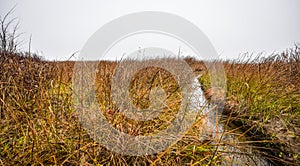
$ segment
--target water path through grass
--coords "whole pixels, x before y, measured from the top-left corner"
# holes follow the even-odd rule
[[[250,141],[243,133],[240,129],[237,129],[230,124],[226,124],[226,120],[219,120],[222,118],[222,114],[221,110],[214,109],[213,105],[209,105],[202,90],[197,78],[195,78],[193,82],[193,86],[194,92],[191,99],[191,105],[192,109],[202,110],[202,112],[199,112],[200,116],[203,116],[203,128],[202,135],[199,136],[199,139],[206,140],[212,140],[211,144],[215,145],[216,149],[216,155],[220,155],[225,159],[222,161],[222,165],[272,165],[267,159],[257,153],[257,149],[256,149],[249,143]]]

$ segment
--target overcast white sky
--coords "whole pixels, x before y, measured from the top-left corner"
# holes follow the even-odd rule
[[[251,52],[258,53],[264,51],[268,54],[275,51],[279,52],[300,42],[300,1],[298,0],[192,0],[89,0],[0,0],[0,14],[3,15],[16,4],[15,16],[19,17],[20,21],[20,31],[25,32],[23,38],[27,40],[32,33],[32,50],[41,52],[43,56],[50,60],[66,60],[74,52],[80,50],[91,35],[104,24],[116,18],[126,14],[142,11],[160,11],[167,12],[181,16],[196,24],[208,37],[222,58],[232,58],[237,57],[240,53]],[[23,47],[27,48],[28,44]]]

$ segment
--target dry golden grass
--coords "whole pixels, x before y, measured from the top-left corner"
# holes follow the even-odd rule
[[[207,162],[213,160],[205,156],[212,154],[212,148],[205,143],[199,141],[197,135],[198,130],[195,130],[186,136],[162,155],[155,155],[139,157],[125,156],[109,151],[90,138],[90,137],[82,127],[74,110],[72,100],[72,69],[75,62],[50,62],[42,61],[37,58],[26,57],[19,54],[8,54],[2,53],[0,58],[1,74],[1,96],[0,109],[1,113],[0,136],[0,164],[5,165],[25,165],[30,164],[53,165],[99,165],[103,164],[112,165],[148,165],[152,163],[161,163],[161,165],[170,165],[199,162],[201,158],[205,158],[200,162]],[[115,120],[119,125],[118,129],[134,135],[156,131],[156,127],[160,127],[164,120],[162,119],[151,122],[142,123],[133,121],[128,121],[121,116],[114,116],[118,110],[115,110],[110,98],[110,80],[113,69],[117,63],[111,62],[100,62],[97,83],[98,83],[97,89],[99,102],[105,106],[104,113],[108,119]],[[140,83],[145,83],[138,74],[132,82],[132,89],[139,88],[141,92],[145,91],[144,86],[139,86]],[[148,104],[147,98],[148,93],[144,92],[147,97],[138,96],[133,96],[137,102],[136,104],[142,107]],[[165,76],[166,72],[162,71],[161,75],[163,79],[159,77],[153,79],[154,82],[166,81]],[[158,72],[158,69],[154,68],[147,72],[151,77],[153,72]],[[174,87],[168,92],[171,97],[176,98],[175,93],[171,93]],[[176,104],[170,102],[171,108],[175,108]],[[201,120],[193,126],[200,126]],[[168,109],[168,113],[175,114]],[[156,124],[156,126],[151,126],[148,124]],[[135,127],[129,129],[129,125]]]
[[[23,56],[19,54],[7,54],[2,52],[0,58],[0,90],[0,165],[25,165],[29,164],[44,165],[145,165],[153,164],[162,165],[197,165],[212,164],[218,165],[227,159],[224,153],[216,152],[216,147],[227,142],[217,142],[213,140],[199,140],[203,119],[199,118],[189,130],[177,141],[164,151],[158,154],[138,157],[121,155],[110,151],[103,147],[93,140],[81,126],[73,107],[72,92],[72,73],[74,62],[49,62],[34,58]],[[254,60],[243,59],[243,61],[219,62],[224,64],[227,80],[227,100],[224,113],[225,120],[235,125],[243,131],[240,136],[247,136],[247,141],[261,153],[277,164],[295,165],[299,164],[299,149],[300,75],[300,62],[299,49],[297,48],[281,55],[275,55],[266,59],[258,58]],[[162,87],[167,93],[167,107],[159,117],[151,121],[141,122],[126,118],[115,106],[111,97],[111,84],[114,68],[118,66],[116,62],[102,61],[99,65],[96,82],[97,99],[103,109],[103,113],[112,124],[119,130],[132,135],[144,135],[157,132],[167,127],[166,122],[176,115],[180,101],[180,89],[172,75],[163,69],[152,67],[139,71],[131,81],[130,93],[133,103],[139,108],[147,108],[150,103],[150,89],[154,87]],[[209,73],[207,73],[204,63],[190,59],[185,59],[196,74],[204,74],[199,79],[208,95],[212,93],[210,89]],[[242,144],[235,144],[244,148]]]

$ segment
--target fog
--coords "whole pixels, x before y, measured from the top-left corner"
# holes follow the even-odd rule
[[[1,8],[0,13],[2,16],[16,4],[17,5],[13,16],[18,17],[20,21],[20,26],[19,31],[24,33],[22,37],[23,42],[22,49],[28,49],[28,44],[29,36],[32,35],[32,39],[31,50],[37,52],[42,56],[50,60],[66,60],[75,52],[80,50],[91,35],[98,29],[106,23],[114,19],[127,14],[142,11],[163,11],[181,16],[195,24],[206,34],[217,51],[220,58],[236,58],[239,54],[248,52],[256,54],[262,52],[266,55],[293,47],[294,43],[300,42],[300,25],[299,21],[300,13],[300,0],[249,0],[245,1],[237,0],[212,0],[208,1],[194,0],[166,0],[162,1],[156,0],[147,1],[143,0],[112,0],[108,1],[100,0],[89,0],[85,1],[73,0],[45,0],[41,1],[31,0],[0,0],[0,4]],[[114,59],[117,57],[109,57],[109,59]]]

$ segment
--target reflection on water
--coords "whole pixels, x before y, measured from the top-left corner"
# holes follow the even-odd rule
[[[218,145],[218,154],[222,155],[224,159],[221,165],[272,165],[269,161],[256,153],[254,148],[250,144],[246,144],[247,138],[244,136],[242,136],[242,132],[239,130],[233,130],[233,128],[226,126],[224,122],[219,122],[221,115],[221,110],[214,109],[213,106],[209,105],[205,97],[197,78],[195,78],[193,82],[193,88],[194,92],[192,96],[190,101],[190,105],[191,109],[196,110],[203,110],[199,114],[204,117],[204,124],[202,134],[199,139],[214,140],[212,143]]]

